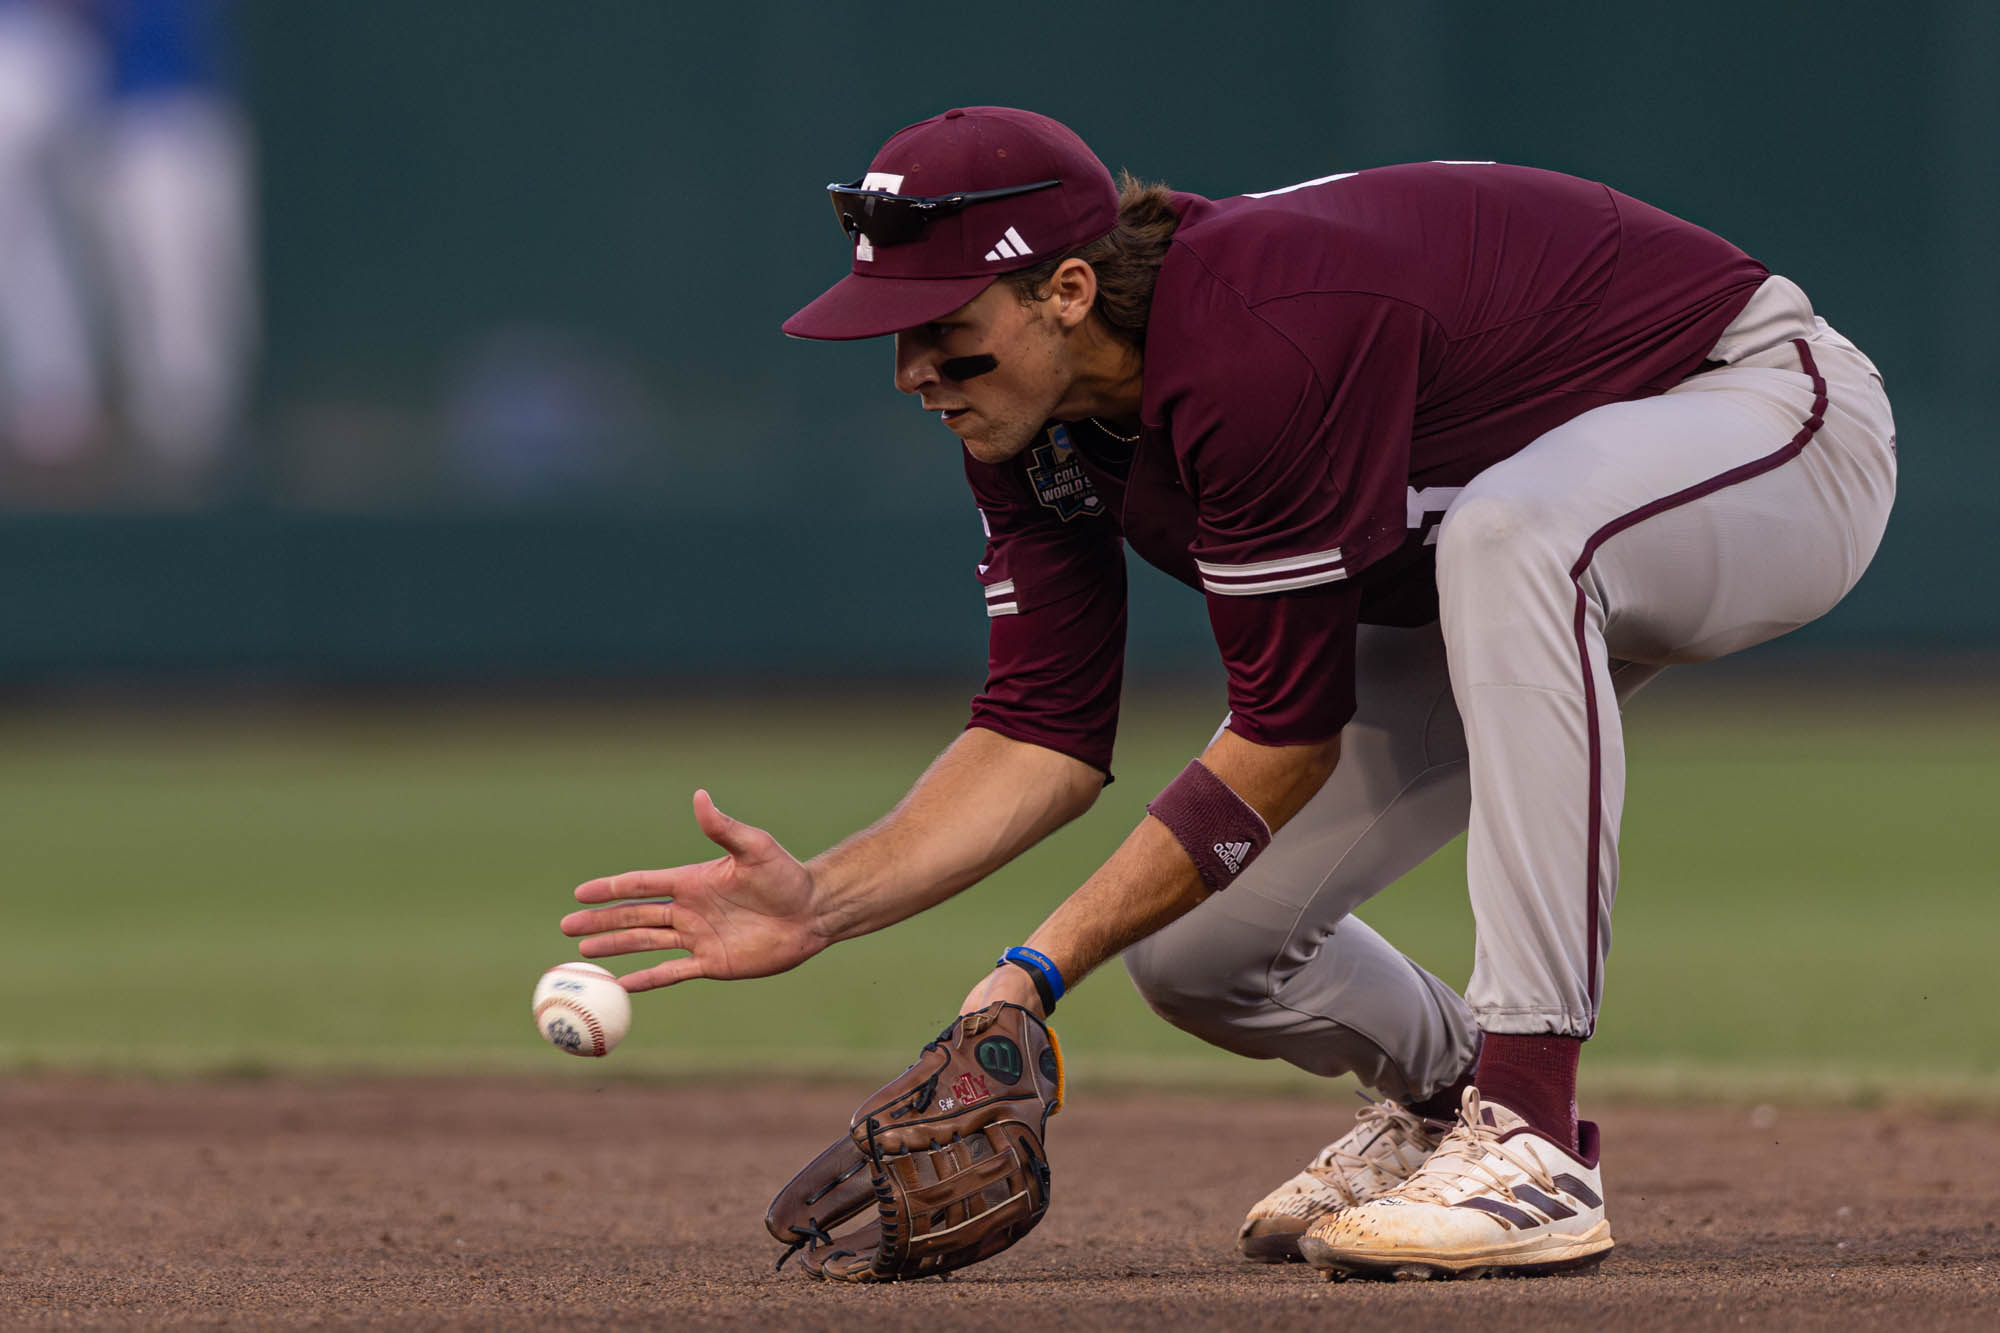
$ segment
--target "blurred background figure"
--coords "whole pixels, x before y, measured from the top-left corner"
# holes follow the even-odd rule
[[[129,425],[143,452],[168,478],[197,479],[210,474],[237,427],[255,329],[250,134],[234,97],[226,29],[228,0],[96,0],[109,57],[96,186],[107,303]]]
[[[85,304],[76,266],[74,212],[65,205],[64,171],[101,79],[102,46],[81,5],[48,0],[0,0],[0,442],[33,469],[77,464],[100,431],[100,385],[86,333]]]
[[[25,499],[194,498],[202,493],[239,428],[257,322],[253,273],[251,137],[234,95],[227,0],[0,0],[0,350],[7,391],[6,435],[20,465]]]

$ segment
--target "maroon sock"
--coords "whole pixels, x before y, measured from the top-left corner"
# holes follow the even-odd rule
[[[1497,1102],[1523,1117],[1536,1131],[1577,1152],[1576,1072],[1583,1039],[1563,1036],[1486,1033],[1474,1080],[1482,1097]]]
[[[1479,1065],[1479,1052],[1476,1048],[1472,1059],[1454,1081],[1423,1099],[1409,1103],[1408,1109],[1428,1119],[1449,1122],[1456,1118],[1465,1088],[1473,1085],[1475,1073]]]

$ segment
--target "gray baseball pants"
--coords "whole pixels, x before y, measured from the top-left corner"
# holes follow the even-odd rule
[[[1480,1031],[1589,1036],[1595,1025],[1609,943],[1625,773],[1619,706],[1665,666],[1709,660],[1776,637],[1824,614],[1856,583],[1881,540],[1896,485],[1894,425],[1879,375],[1866,357],[1817,317],[1797,285],[1773,276],[1726,332],[1709,359],[1724,362],[1656,397],[1589,410],[1481,474],[1449,504],[1437,543],[1440,622],[1418,630],[1363,627],[1358,641],[1357,704],[1334,776],[1232,887],[1125,953],[1126,967],[1147,1002],[1168,1021],[1222,1048],[1327,1075],[1350,1073],[1385,1096],[1417,1101],[1452,1083],[1472,1060]],[[1468,832],[1466,875],[1478,939],[1465,997],[1411,962],[1352,913],[1459,833]]]

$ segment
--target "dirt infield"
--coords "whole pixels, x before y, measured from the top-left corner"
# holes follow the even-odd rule
[[[1055,1202],[1041,1230],[1010,1252],[952,1279],[890,1288],[828,1288],[770,1266],[778,1250],[760,1226],[767,1197],[834,1133],[865,1089],[771,1084],[683,1089],[478,1082],[162,1084],[37,1078],[0,1084],[0,1324],[7,1327],[868,1328],[953,1333],[1019,1320],[1101,1329],[1366,1327],[1753,1328],[1898,1324],[1911,1329],[1992,1328],[2000,1297],[2000,1122],[1928,1119],[1911,1113],[1625,1109],[1604,1115],[1608,1193],[1619,1249],[1594,1276],[1454,1283],[1328,1285],[1307,1269],[1245,1265],[1231,1248],[1241,1209],[1327,1137],[1336,1112],[1315,1102],[1087,1092],[1051,1125]]]

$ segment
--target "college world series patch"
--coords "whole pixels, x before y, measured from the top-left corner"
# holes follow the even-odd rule
[[[1094,490],[1064,426],[1057,424],[1048,429],[1048,441],[1031,450],[1026,472],[1039,503],[1055,512],[1064,523],[1078,516],[1095,516],[1104,512],[1104,503]]]

